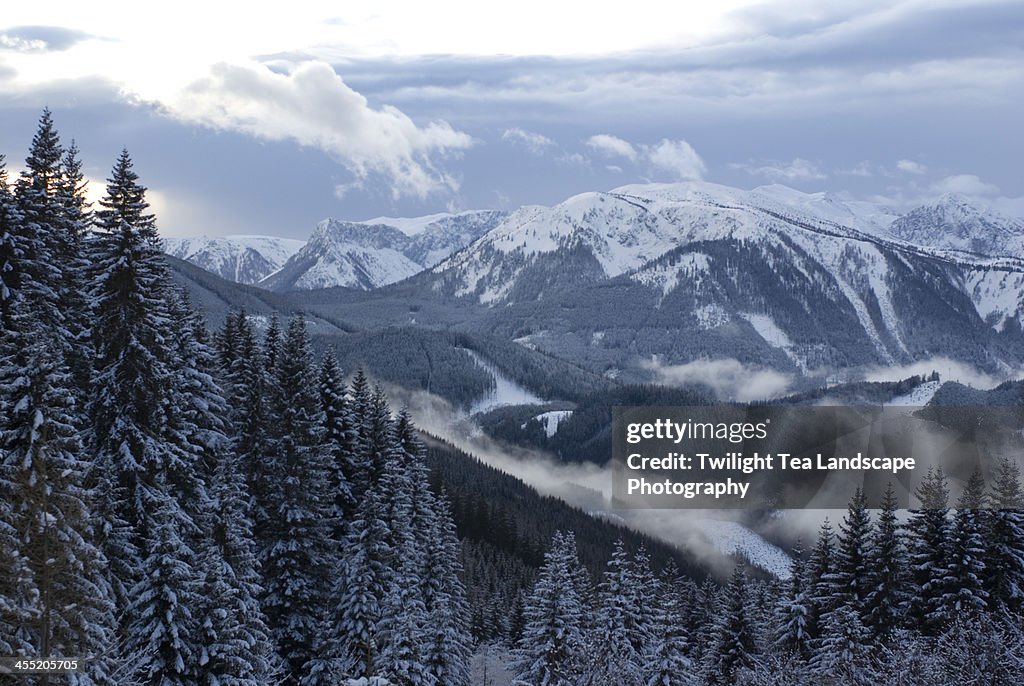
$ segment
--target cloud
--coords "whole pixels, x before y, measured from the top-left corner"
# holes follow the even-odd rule
[[[656,360],[650,361],[641,361],[641,367],[654,373],[656,382],[674,386],[700,384],[711,388],[721,400],[748,402],[780,396],[787,391],[792,381],[790,376],[773,370],[746,365],[732,358],[711,360],[699,360],[679,365],[663,365]]]
[[[995,185],[982,181],[978,176],[970,174],[960,174],[946,177],[930,186],[933,192],[940,193],[951,193],[972,196],[994,196],[998,194],[1000,189]]]
[[[896,166],[899,171],[919,175],[927,172],[927,168],[925,165],[915,161],[904,159],[898,161]]]
[[[433,192],[456,189],[458,183],[436,166],[436,159],[460,152],[474,143],[468,134],[453,129],[446,121],[436,121],[420,127],[396,107],[385,105],[378,109],[371,107],[364,96],[352,89],[324,62],[307,62],[296,67],[289,73],[277,73],[264,66],[220,63],[212,67],[209,76],[193,84],[164,107],[176,119],[218,129],[238,131],[265,140],[290,140],[328,152],[354,174],[360,185],[373,174],[389,180],[393,197],[412,196],[423,198]]]
[[[971,365],[945,357],[936,357],[904,365],[885,367],[876,367],[865,370],[864,381],[897,381],[916,375],[927,375],[934,371],[938,371],[942,381],[954,381],[980,389],[991,389],[1009,378],[1016,376],[1009,374],[1003,377],[994,376],[981,371]]]
[[[0,50],[9,50],[17,52],[34,53],[66,50],[78,43],[94,37],[90,34],[76,30],[53,26],[19,26],[0,30]]]
[[[555,142],[551,139],[541,134],[514,127],[504,131],[501,138],[506,141],[524,146],[531,154],[539,156],[544,155],[546,151],[556,146]]]
[[[736,163],[730,164],[731,168],[743,170],[751,175],[762,176],[771,180],[788,182],[818,180],[826,179],[827,175],[814,162],[801,158],[795,158],[789,162],[781,162],[771,161],[759,163]]]
[[[673,140],[663,139],[659,144],[645,149],[646,156],[654,166],[671,173],[680,180],[700,180],[706,171],[706,167],[703,161],[690,144],[684,140]]]
[[[613,135],[607,134],[598,134],[591,137],[585,141],[586,145],[603,154],[609,157],[621,157],[631,161],[636,161],[638,155],[636,150],[632,144],[627,141]]]
[[[848,169],[842,169],[837,171],[836,173],[843,175],[867,178],[874,176],[874,170],[872,165],[868,160],[863,160],[853,167]]]
[[[597,134],[586,140],[586,145],[607,157],[621,158],[635,163],[643,159],[658,170],[669,172],[675,180],[700,180],[706,171],[705,163],[691,145],[687,141],[664,139],[656,145],[635,145],[619,137],[608,134]],[[610,165],[606,168],[611,171],[622,172],[621,166]]]

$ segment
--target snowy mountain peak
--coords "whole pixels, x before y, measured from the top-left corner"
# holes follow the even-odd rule
[[[173,256],[187,261],[228,280],[246,284],[255,284],[279,269],[293,255],[303,247],[305,241],[258,235],[231,235],[219,237],[166,237],[162,239],[163,250]]]
[[[289,260],[280,271],[265,279],[260,285],[271,290],[303,290],[341,286],[368,290],[399,281],[430,267],[464,247],[497,224],[506,214],[498,211],[473,211],[456,214],[437,214],[419,218],[381,218],[356,222],[329,218],[319,222],[308,243]]]
[[[892,237],[917,245],[934,248],[960,250],[995,256],[1024,256],[1024,222],[975,205],[961,196],[947,193],[931,203],[916,208],[895,220],[890,227]]]

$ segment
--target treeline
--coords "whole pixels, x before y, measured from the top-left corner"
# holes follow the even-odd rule
[[[382,392],[371,388],[361,374],[346,388],[339,367],[330,355],[317,367],[303,318],[293,318],[283,331],[275,318],[260,338],[244,313],[233,314],[214,340],[169,275],[145,196],[127,151],[118,158],[99,209],[90,213],[76,147],[62,147],[48,111],[44,111],[23,172],[11,187],[0,163],[0,641],[0,656],[82,657],[84,666],[68,683],[175,685],[336,684],[347,678],[385,679],[395,684],[467,684],[470,641],[456,535],[446,499],[431,492],[424,451],[406,414],[394,417]],[[26,676],[23,684],[54,683],[51,676]]]
[[[916,493],[922,504],[901,522],[892,490],[874,519],[861,492],[853,498],[837,532],[826,518],[809,557],[797,546],[787,582],[750,580],[739,566],[724,589],[708,581],[700,586],[668,569],[656,576],[644,552],[629,556],[621,544],[610,558],[601,582],[594,588],[579,562],[575,537],[557,533],[531,593],[524,604],[523,628],[512,666],[518,684],[666,686],[961,686],[965,684],[1011,685],[1024,678],[1024,492],[1016,464],[1000,461],[990,490],[976,474],[953,510],[949,507],[946,476],[931,471]]]

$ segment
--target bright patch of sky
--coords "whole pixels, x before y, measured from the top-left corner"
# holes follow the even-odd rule
[[[22,159],[41,107],[50,105],[62,135],[79,141],[89,176],[100,184],[121,146],[128,146],[160,212],[161,225],[168,234],[264,233],[303,237],[327,215],[352,219],[560,201],[571,194],[635,182],[703,179],[748,188],[771,181],[907,206],[941,192],[958,192],[1012,212],[1024,212],[1024,181],[1018,173],[1024,138],[1014,135],[1024,98],[1024,6],[1015,0],[871,0],[681,3],[641,0],[629,3],[524,1],[502,4],[455,0],[424,3],[384,0],[369,4],[301,2],[259,6],[186,0],[175,3],[7,3],[0,19],[0,147],[11,166]]]

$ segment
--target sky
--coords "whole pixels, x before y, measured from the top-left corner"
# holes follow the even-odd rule
[[[1024,103],[1024,2],[917,0],[782,0],[771,2],[665,3],[660,0],[485,3],[464,0],[284,3],[255,12],[241,3],[58,2],[6,4],[0,17],[0,151],[17,174],[43,107],[50,107],[63,140],[75,139],[81,149],[93,199],[102,195],[105,177],[122,147],[130,151],[165,235],[270,234],[304,239],[323,217],[361,219],[559,202],[576,193],[635,183],[701,180],[746,188],[772,183],[908,208],[950,191],[1012,215],[1024,216],[1024,136],[1019,132]]]

